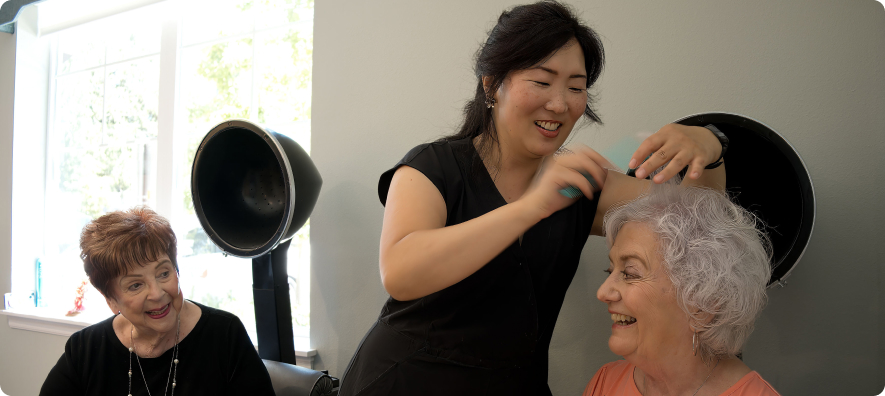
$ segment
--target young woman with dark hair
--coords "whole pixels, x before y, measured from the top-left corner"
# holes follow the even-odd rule
[[[718,137],[705,128],[668,125],[643,143],[633,156],[630,167],[651,156],[637,171],[636,179],[606,169],[614,167],[589,147],[561,148],[582,115],[590,122],[599,122],[589,90],[600,76],[605,56],[598,35],[579,21],[568,7],[552,0],[505,10],[476,56],[476,96],[465,106],[465,119],[458,133],[433,143],[418,145],[379,179],[379,198],[386,205],[380,245],[380,266],[383,285],[390,295],[377,321],[364,338],[344,374],[340,395],[549,395],[547,354],[553,330],[567,289],[575,273],[584,244],[590,234],[601,235],[603,214],[616,203],[633,199],[649,186],[644,176],[670,162],[653,180],[661,183],[688,166],[685,183],[724,186],[724,166],[704,172],[705,166],[718,161],[722,150]]]

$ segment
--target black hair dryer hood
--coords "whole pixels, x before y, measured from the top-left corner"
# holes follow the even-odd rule
[[[773,247],[772,275],[769,281],[769,287],[775,284],[785,285],[785,281],[804,253],[813,229],[816,212],[816,206],[812,182],[807,169],[799,154],[785,139],[772,129],[758,121],[741,115],[728,113],[702,113],[679,119],[676,123],[693,126],[714,125],[728,137],[729,145],[725,158],[727,167],[726,188],[736,203],[759,216],[764,222]]]
[[[320,174],[307,153],[291,138],[245,120],[233,119],[222,122],[210,130],[200,143],[193,162],[191,185],[194,207],[200,222],[209,237],[225,253],[239,257],[250,258],[260,256],[272,250],[281,243],[289,240],[306,222],[316,203],[322,183]]]
[[[193,162],[191,185],[195,211],[203,228],[214,243],[227,254],[252,259],[253,296],[259,356],[264,359],[296,364],[287,267],[287,251],[292,237],[306,222],[316,203],[322,182],[320,175],[307,153],[291,138],[245,120],[232,119],[223,122],[211,129],[200,143]]]

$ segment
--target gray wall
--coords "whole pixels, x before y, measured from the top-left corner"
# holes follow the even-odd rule
[[[882,126],[885,122],[885,9],[876,1],[717,1],[687,0],[656,2],[572,0],[587,22],[602,34],[609,61],[599,85],[599,108],[606,125],[580,130],[573,140],[615,155],[641,131],[654,131],[667,122],[696,112],[725,111],[740,113],[761,120],[785,136],[802,155],[812,175],[818,199],[816,227],[807,252],[785,288],[770,290],[770,302],[746,348],[745,360],[785,395],[876,395],[885,387],[885,349],[881,337],[885,316],[881,238],[884,212],[875,205],[884,198],[879,158],[885,149]],[[461,105],[472,93],[471,57],[502,9],[515,2],[458,0],[442,2],[384,1],[362,2],[327,0],[316,1],[312,154],[326,182],[312,220],[312,341],[319,354],[316,365],[340,376],[366,330],[371,326],[387,296],[380,283],[377,256],[383,209],[376,196],[377,177],[415,145],[451,132],[458,124]],[[616,358],[607,348],[610,320],[595,295],[607,263],[602,238],[590,238],[559,320],[550,352],[550,383],[555,395],[579,394],[599,366]]]

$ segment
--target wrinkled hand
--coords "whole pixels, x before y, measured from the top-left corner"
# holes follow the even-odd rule
[[[632,156],[628,167],[632,169],[639,166],[635,173],[638,179],[644,178],[649,174],[663,165],[669,163],[662,171],[653,178],[654,182],[659,184],[664,182],[676,175],[688,165],[687,177],[697,179],[703,174],[705,167],[718,159],[722,148],[718,139],[707,129],[702,127],[686,126],[678,124],[668,124],[644,140],[640,146]],[[645,163],[640,162],[647,157]]]
[[[520,199],[525,199],[542,210],[544,218],[574,203],[579,197],[569,198],[559,191],[572,186],[577,188],[590,200],[603,188],[607,174],[606,168],[615,168],[612,164],[601,155],[588,147],[580,145],[556,155],[546,158],[542,164],[530,187]],[[598,189],[594,188],[584,175],[590,175],[596,182]]]

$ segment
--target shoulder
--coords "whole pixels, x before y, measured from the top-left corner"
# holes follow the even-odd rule
[[[397,164],[397,166],[405,164],[405,165],[444,164],[448,162],[453,162],[458,160],[460,156],[472,148],[472,142],[468,139],[464,139],[455,141],[441,140],[420,144],[409,150]]]
[[[440,140],[434,142],[419,144],[407,152],[402,161],[406,163],[422,156],[435,155],[446,155],[452,152],[453,147],[457,147],[460,141],[451,142],[451,141]]]
[[[604,365],[597,371],[586,387],[583,396],[590,396],[610,394],[616,389],[629,384],[632,378],[633,365],[624,360],[618,360]]]
[[[413,148],[399,161],[391,168],[384,172],[379,179],[378,190],[379,198],[382,204],[386,204],[388,191],[395,172],[403,165],[416,169],[431,181],[444,196],[448,185],[461,176],[461,169],[470,157],[470,151],[472,144],[468,138],[454,141],[439,141],[421,144]]]
[[[245,327],[240,318],[229,312],[220,309],[212,308],[196,302],[190,301],[201,309],[201,315],[195,327],[185,340],[196,344],[205,346],[209,345],[217,348],[223,345],[225,350],[239,349],[242,344],[252,345],[251,340]]]
[[[56,366],[68,366],[61,371],[71,370],[71,372],[82,373],[85,368],[80,364],[87,360],[95,362],[95,359],[101,359],[106,351],[114,349],[114,342],[119,343],[119,341],[113,327],[113,323],[115,316],[109,318],[80,330],[72,334],[66,342],[64,352],[61,357]]]
[[[69,352],[76,352],[80,349],[87,348],[97,342],[102,342],[111,336],[116,337],[113,327],[113,322],[116,316],[112,316],[104,320],[84,328],[72,334],[67,341]]]
[[[722,394],[722,396],[780,396],[780,394],[766,381],[755,371],[752,371],[747,374]]]
[[[222,325],[226,326],[235,325],[239,327],[243,327],[241,320],[235,315],[226,311],[206,306],[197,302],[188,300],[201,309],[201,316],[199,322],[202,322],[206,325],[213,326],[213,327]]]
[[[114,341],[119,342],[113,328],[114,315],[107,319],[73,333],[66,342],[65,351],[50,370],[40,389],[40,395],[82,394],[86,392],[86,386],[97,378],[102,379],[105,372],[104,368],[120,366],[112,364],[114,353],[108,353],[114,349]]]

